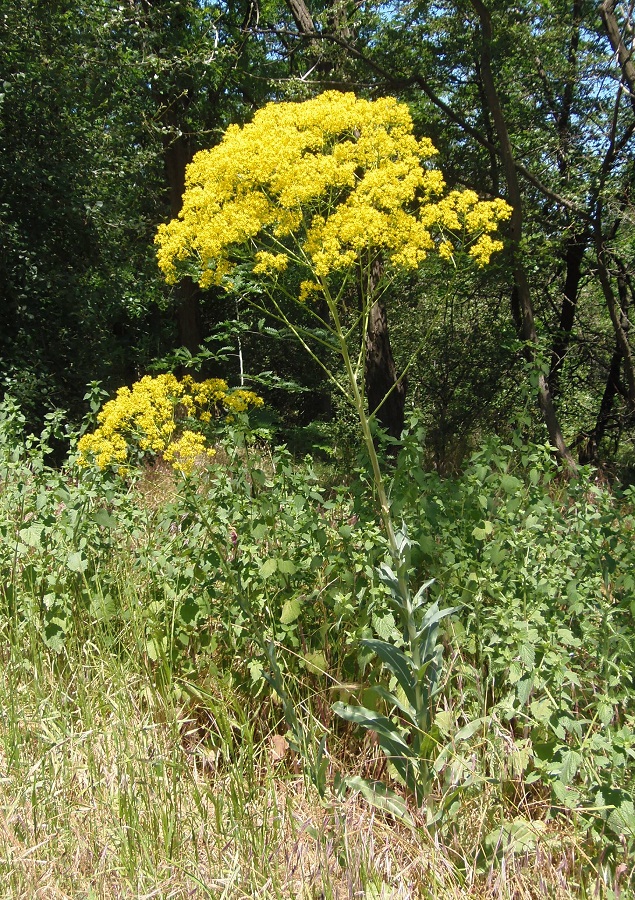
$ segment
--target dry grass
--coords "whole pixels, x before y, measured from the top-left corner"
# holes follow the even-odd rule
[[[414,831],[387,819],[353,796],[344,801],[322,802],[272,749],[270,739],[255,744],[248,719],[239,715],[240,706],[220,689],[206,729],[194,728],[184,709],[156,690],[145,673],[86,644],[66,664],[45,654],[34,664],[14,646],[4,657],[0,687],[0,897],[108,900],[119,898],[350,898],[470,898],[522,900],[582,896],[576,884],[587,866],[574,835],[550,827],[537,833],[535,844],[521,854],[502,853],[496,867],[483,866],[478,851],[494,797],[472,796],[442,840],[423,829]]]

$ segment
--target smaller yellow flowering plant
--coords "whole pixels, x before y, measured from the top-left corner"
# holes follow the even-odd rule
[[[177,471],[187,475],[191,474],[197,459],[211,458],[216,454],[205,433],[212,422],[224,417],[227,421],[239,414],[263,405],[262,399],[252,391],[241,389],[230,390],[224,379],[210,379],[196,383],[189,375],[180,380],[171,374],[162,374],[155,377],[146,376],[132,386],[119,389],[115,397],[104,405],[97,418],[98,426],[94,432],[83,435],[78,442],[78,462],[82,467],[94,464],[101,469],[114,468],[125,473],[137,462],[150,458],[161,457]]]

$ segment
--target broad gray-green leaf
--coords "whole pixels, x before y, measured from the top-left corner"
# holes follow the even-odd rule
[[[369,804],[390,814],[400,821],[410,826],[415,825],[403,799],[381,782],[369,781],[358,776],[350,776],[343,779],[343,783],[350,789],[359,792]]]
[[[464,726],[452,737],[455,744],[469,739],[482,728],[482,727],[490,722],[490,717],[480,717],[470,722]]]
[[[364,639],[360,643],[372,650],[390,671],[394,674],[412,706],[416,706],[415,693],[415,684],[412,669],[412,661],[400,650],[387,642],[374,639]]]
[[[416,711],[412,705],[402,700],[395,694],[389,691],[381,685],[374,685],[371,689],[373,693],[382,699],[390,706],[397,707],[405,717],[409,720],[410,724],[416,727]]]
[[[404,599],[401,595],[401,590],[397,574],[385,563],[381,563],[378,567],[378,572],[380,580],[390,589],[391,594],[390,599],[399,606],[403,608]]]
[[[365,707],[348,705],[338,701],[332,707],[334,712],[341,717],[368,730],[376,732],[380,736],[384,736],[398,747],[398,753],[411,757],[413,756],[413,751],[404,741],[395,725],[386,717]]]
[[[378,737],[380,748],[404,783],[416,796],[420,795],[422,785],[419,784],[417,778],[417,755],[408,747],[409,753],[407,754],[403,753],[402,745],[394,741],[392,738],[379,733]]]
[[[437,625],[443,619],[451,615],[460,610],[461,607],[452,607],[440,609],[436,600],[428,610],[424,616],[419,633],[420,636],[426,630],[433,626]]]
[[[427,597],[427,592],[431,585],[435,583],[435,579],[430,579],[421,586],[418,590],[413,600],[413,605],[416,609],[422,604]]]

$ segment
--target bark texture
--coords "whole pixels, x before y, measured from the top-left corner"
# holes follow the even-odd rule
[[[389,335],[386,311],[384,305],[377,299],[370,310],[366,340],[366,393],[369,411],[374,412],[381,427],[392,437],[399,440],[403,431],[405,400],[407,386],[405,379],[399,379],[394,360]]]

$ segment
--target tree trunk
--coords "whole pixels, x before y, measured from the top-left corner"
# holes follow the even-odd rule
[[[191,277],[185,277],[178,282],[174,289],[177,301],[176,310],[179,340],[180,345],[187,348],[193,354],[197,353],[202,342],[200,303],[200,290],[197,283]],[[190,139],[185,135],[174,137],[168,133],[164,138],[164,151],[165,167],[170,199],[171,218],[176,218],[182,207],[182,200],[185,187],[185,171],[193,156],[193,150]],[[170,121],[171,128],[178,134],[176,121]],[[171,120],[176,118],[170,111],[165,118]]]
[[[376,300],[370,310],[366,340],[366,368],[365,377],[367,401],[370,413],[374,413],[381,427],[392,437],[399,440],[403,431],[406,388],[405,379],[399,380],[392,352],[388,329],[386,310],[381,300]]]
[[[508,190],[508,200],[513,209],[510,225],[512,245],[512,261],[515,284],[514,292],[517,304],[514,317],[516,321],[521,339],[526,343],[531,359],[535,357],[538,345],[533,308],[529,286],[520,251],[520,241],[522,236],[523,216],[522,200],[512,145],[492,73],[491,60],[492,26],[489,11],[481,0],[471,0],[480,22],[482,35],[481,66],[483,85],[499,142],[503,167]],[[546,377],[541,372],[538,377],[538,403],[551,441],[559,456],[571,471],[575,471],[577,466],[564,439],[556,413]]]
[[[162,127],[163,159],[170,206],[170,218],[175,219],[181,210],[185,184],[185,172],[194,155],[192,135],[188,133],[186,124],[187,110],[192,98],[189,89],[183,89],[166,78],[166,87],[161,80],[152,89]],[[184,277],[174,288],[179,343],[193,353],[197,352],[202,342],[201,321],[198,284],[189,277]],[[160,31],[152,36],[155,41],[166,42],[168,36],[174,36],[173,43],[177,46],[181,43],[179,36],[187,36],[190,25],[188,17],[188,3],[176,4],[159,0],[153,4],[145,2],[147,14],[159,16]]]
[[[635,366],[628,336],[630,324],[625,311],[618,302],[614,292],[608,265],[607,251],[602,236],[598,235],[596,239],[596,245],[598,269],[598,276],[605,298],[614,330],[617,343],[624,361],[627,401],[630,409],[635,410]],[[621,285],[618,279],[618,287],[622,295]]]
[[[293,17],[299,32],[304,35],[310,35],[315,29],[311,14],[308,8],[303,0],[287,0],[287,5]]]
[[[606,432],[612,411],[615,398],[620,391],[620,375],[622,356],[620,345],[616,342],[610,365],[606,383],[594,429],[587,436],[579,455],[580,463],[597,465],[599,461],[599,447]]]
[[[548,382],[551,395],[555,398],[559,392],[559,380],[564,361],[569,345],[575,317],[579,287],[582,275],[582,263],[589,240],[588,234],[574,235],[566,244],[565,258],[566,272],[559,326],[552,345],[552,350],[550,370]]]

